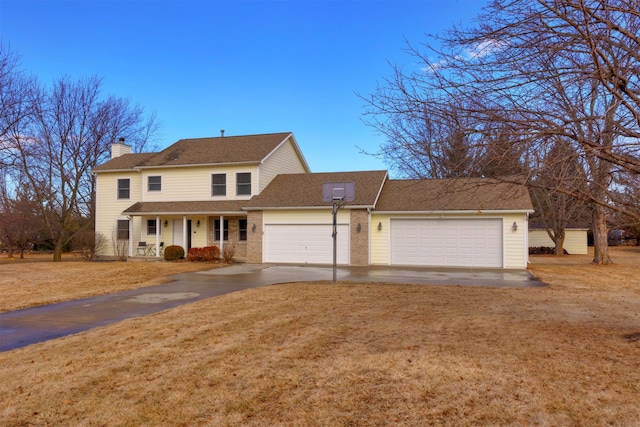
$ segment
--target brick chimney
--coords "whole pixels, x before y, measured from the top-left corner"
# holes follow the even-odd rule
[[[111,145],[111,159],[113,159],[121,156],[125,154],[129,154],[133,151],[132,150],[131,146],[125,144],[125,140],[124,138],[120,138],[118,142]]]

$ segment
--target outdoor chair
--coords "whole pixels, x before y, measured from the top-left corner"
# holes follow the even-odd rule
[[[147,246],[146,242],[140,241],[137,248],[137,255],[142,256],[146,255],[147,250]]]
[[[159,245],[159,250],[158,254],[159,256],[163,256],[164,242],[160,242]]]

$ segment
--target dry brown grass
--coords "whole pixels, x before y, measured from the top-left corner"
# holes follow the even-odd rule
[[[25,259],[14,258],[10,259],[5,256],[0,256],[0,313],[28,307],[94,296],[163,283],[168,280],[166,276],[189,271],[196,271],[221,265],[215,264],[184,262],[171,263],[167,262],[82,262],[72,255],[66,254],[62,263],[50,263],[52,255],[26,255]]]
[[[636,249],[615,250],[616,267],[590,267],[588,257],[535,257],[531,270],[552,285],[546,288],[512,289],[435,286],[312,283],[279,285],[222,296],[57,340],[0,354],[0,425],[107,425],[111,426],[202,425],[294,426],[455,425],[640,425],[640,366],[640,286],[638,282],[638,253]]]

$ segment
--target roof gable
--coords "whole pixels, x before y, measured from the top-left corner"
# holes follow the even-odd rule
[[[485,178],[456,178],[451,179],[395,180],[390,180],[385,183],[375,211],[397,212],[402,211],[419,211],[424,212],[435,211],[516,210],[533,211],[531,200],[527,189],[522,185]]]
[[[310,173],[298,174],[282,174],[275,177],[271,182],[260,194],[255,196],[245,204],[245,208],[250,209],[268,208],[329,207],[329,203],[323,201],[322,192],[322,185],[327,182],[355,182],[355,200],[346,206],[374,207],[387,175],[387,171],[362,171],[357,172]]]

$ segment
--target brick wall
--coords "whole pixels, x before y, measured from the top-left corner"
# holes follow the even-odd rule
[[[368,265],[369,261],[369,243],[368,239],[369,233],[369,216],[367,210],[360,210],[352,209],[350,212],[350,261],[351,265]],[[358,233],[358,225],[360,225],[360,230]]]
[[[263,256],[262,252],[263,242],[263,215],[262,211],[249,211],[247,215],[247,263],[262,263]],[[252,230],[255,223],[255,232]]]

